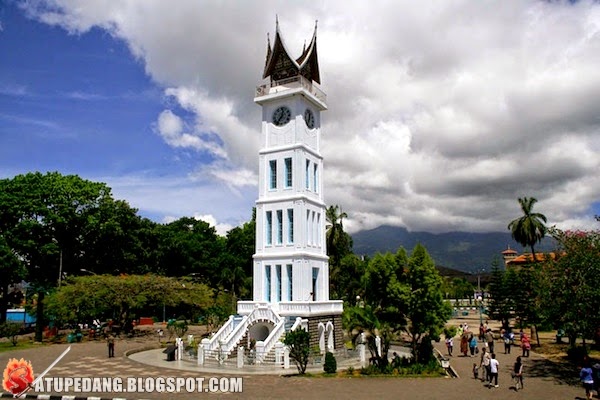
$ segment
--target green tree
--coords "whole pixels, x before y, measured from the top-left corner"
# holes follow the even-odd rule
[[[501,322],[504,329],[508,329],[515,307],[514,297],[515,293],[514,291],[515,287],[513,286],[516,281],[516,274],[514,270],[507,271],[500,268],[498,261],[494,260],[492,264],[491,280],[488,293],[489,297],[487,306],[489,316],[493,319]]]
[[[368,262],[353,254],[348,254],[340,261],[340,269],[343,273],[338,274],[335,281],[332,280],[330,293],[332,298],[344,300],[348,304],[354,304],[358,296],[363,297],[365,292],[362,280],[363,275],[365,274],[366,266]]]
[[[189,308],[207,309],[212,302],[212,290],[205,285],[196,283],[189,279],[180,279],[147,274],[149,275],[99,275],[74,277],[67,280],[64,285],[45,299],[48,314],[58,322],[77,322],[95,319],[115,319],[122,326],[127,327],[135,316],[144,310],[151,310],[164,305],[171,307],[185,305]]]
[[[20,262],[16,255],[8,245],[4,236],[0,236],[0,276],[2,276],[2,280],[0,284],[1,295],[0,300],[0,324],[6,322],[6,318],[8,306],[9,294],[9,286],[14,283],[19,282],[26,276],[26,271],[22,262]]]
[[[369,262],[364,277],[365,303],[364,307],[346,307],[344,321],[346,327],[355,337],[364,331],[373,359],[380,369],[385,370],[390,343],[399,333],[404,332],[410,337],[415,362],[427,361],[428,355],[419,352],[419,348],[426,348],[420,345],[426,338],[430,340],[439,337],[445,323],[451,316],[451,306],[444,301],[442,287],[443,281],[426,249],[420,244],[413,249],[411,256],[407,257],[406,251],[402,248],[395,254],[376,254]],[[381,354],[375,351],[374,340],[377,335],[381,338]]]
[[[159,227],[159,262],[161,273],[171,276],[187,276],[191,274],[203,277],[205,281],[213,287],[217,287],[221,279],[219,260],[225,246],[225,239],[217,235],[215,228],[210,226],[208,222],[189,217],[183,217],[177,220]]]
[[[403,291],[402,294],[409,294],[405,300],[404,315],[408,321],[405,330],[411,339],[411,346],[416,362],[427,362],[429,355],[421,354],[417,351],[417,346],[421,343],[423,338],[433,339],[438,338],[443,329],[446,322],[450,319],[452,312],[450,305],[443,298],[442,286],[443,281],[437,270],[433,261],[424,246],[417,244],[413,250],[409,259],[406,275],[406,282],[409,288],[409,292]]]
[[[343,219],[347,218],[347,214],[341,210],[341,207],[337,205],[326,208],[326,219],[327,223],[326,240],[326,247],[329,258],[330,278],[330,289],[333,296],[339,296],[340,294],[336,289],[341,276],[347,272],[342,269],[341,261],[344,257],[352,253],[352,238],[344,231],[343,224]]]
[[[294,361],[300,374],[305,374],[310,352],[309,342],[310,340],[310,336],[308,332],[302,328],[300,328],[285,334],[284,343],[289,349],[290,358]]]
[[[524,215],[510,222],[508,228],[511,232],[513,239],[525,247],[530,245],[532,252],[533,260],[537,262],[537,257],[534,249],[534,245],[542,240],[546,233],[547,229],[544,224],[548,221],[542,213],[534,213],[532,210],[534,205],[538,200],[534,198],[523,197],[518,199],[522,211]]]
[[[548,320],[554,321],[557,327],[564,328],[571,346],[575,346],[575,339],[581,334],[585,348],[585,339],[593,338],[600,325],[600,290],[597,284],[600,273],[600,231],[562,231],[554,228],[551,233],[559,245],[555,259],[547,257],[544,262],[540,277],[542,287],[540,291],[541,297],[541,308],[545,310]]]
[[[78,271],[77,259],[87,250],[84,243],[85,234],[84,229],[87,225],[89,216],[110,198],[110,190],[105,184],[86,181],[75,175],[64,176],[56,172],[44,174],[37,172],[0,180],[0,233],[12,251],[27,269],[27,278],[37,295],[36,318],[36,340],[41,341],[44,324],[43,298],[47,292],[60,284],[63,273],[72,274]]]

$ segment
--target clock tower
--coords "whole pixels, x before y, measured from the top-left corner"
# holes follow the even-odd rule
[[[262,108],[262,143],[259,152],[259,169],[258,198],[256,202],[256,247],[253,259],[253,301],[238,301],[237,309],[239,317],[230,317],[231,327],[223,327],[213,340],[230,349],[229,342],[239,340],[238,345],[246,346],[256,340],[257,360],[270,351],[286,331],[303,328],[310,332],[311,346],[317,346],[324,352],[343,347],[341,319],[343,308],[342,300],[329,300],[329,271],[326,247],[326,208],[323,195],[323,158],[320,152],[321,113],[327,110],[326,95],[319,87],[320,77],[317,53],[317,24],[309,45],[304,48],[299,58],[293,58],[285,45],[277,22],[273,46],[268,39],[267,53],[262,83],[256,89],[254,102]],[[243,318],[236,323],[235,318]]]

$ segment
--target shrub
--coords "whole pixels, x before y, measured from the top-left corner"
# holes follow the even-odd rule
[[[336,360],[334,356],[331,352],[327,352],[325,356],[324,367],[324,371],[325,373],[329,373],[331,374],[336,372],[337,370],[337,364]]]
[[[16,346],[18,342],[18,336],[21,330],[21,324],[12,322],[6,322],[0,325],[0,337],[4,337],[8,338],[11,342],[13,346]]]
[[[284,344],[288,346],[290,352],[289,355],[294,361],[300,374],[305,374],[306,368],[310,352],[310,346],[309,344],[310,336],[308,332],[302,328],[300,328],[286,334],[284,341]]]

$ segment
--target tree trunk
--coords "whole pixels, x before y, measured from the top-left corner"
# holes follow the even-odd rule
[[[44,314],[44,307],[43,303],[45,295],[45,292],[42,290],[37,291],[36,317],[35,340],[37,342],[43,342],[43,334],[45,325]]]
[[[536,339],[538,348],[541,345],[540,342],[537,326],[536,324],[531,324],[530,330],[530,334],[533,339],[533,335],[535,334]]]

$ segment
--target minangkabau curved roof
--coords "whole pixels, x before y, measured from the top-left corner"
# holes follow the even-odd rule
[[[300,75],[311,81],[316,82],[320,84],[320,77],[317,53],[317,25],[315,22],[315,29],[309,46],[305,47],[300,57],[296,59],[292,58],[283,40],[279,27],[278,20],[276,20],[276,31],[274,43],[272,49],[270,43],[270,38],[268,41],[267,56],[263,75],[263,79],[270,77],[271,81],[276,81]]]

